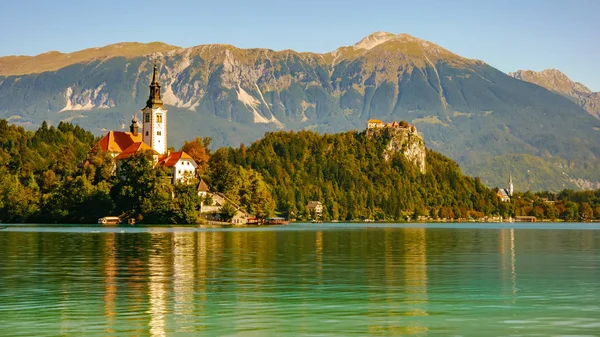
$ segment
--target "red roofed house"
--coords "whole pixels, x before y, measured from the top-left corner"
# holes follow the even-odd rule
[[[184,181],[184,177],[194,177],[197,166],[193,158],[184,152],[169,152],[167,149],[167,110],[164,106],[161,97],[160,85],[158,81],[157,68],[156,63],[154,64],[152,81],[150,87],[150,95],[142,112],[143,120],[143,128],[141,133],[138,132],[139,128],[137,118],[133,118],[130,128],[130,132],[109,131],[100,141],[97,147],[103,151],[110,152],[117,162],[128,158],[135,153],[146,150],[153,151],[156,165],[164,166],[170,169],[173,184],[179,181]]]
[[[130,128],[131,132],[109,131],[99,142],[97,147],[103,151],[108,152],[115,157],[133,144],[138,142],[142,142],[142,135],[138,131],[137,123],[137,119],[134,118],[132,121],[132,125]]]
[[[186,153],[182,151],[178,152],[173,152],[169,153],[158,161],[158,165],[166,167],[170,170],[170,176],[172,180],[172,184],[176,184],[178,182],[186,182],[186,179],[194,178],[197,165],[193,158]]]
[[[115,157],[116,160],[120,160],[128,158],[136,153],[144,151],[152,151],[154,155],[153,154],[154,160],[155,162],[159,162],[158,161],[160,154],[146,144],[142,142],[137,142],[132,144]]]

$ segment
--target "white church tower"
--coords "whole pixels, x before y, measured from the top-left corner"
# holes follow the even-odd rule
[[[163,105],[161,98],[160,85],[158,82],[157,66],[155,61],[154,65],[152,81],[150,87],[150,95],[145,107],[142,111],[143,121],[143,142],[145,143],[162,155],[166,154],[167,150],[167,110]]]
[[[508,194],[511,198],[513,195],[514,189],[513,185],[512,174],[509,175],[509,181]]]

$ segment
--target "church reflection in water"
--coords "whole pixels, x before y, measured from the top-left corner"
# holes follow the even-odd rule
[[[150,316],[149,327],[151,336],[166,336],[166,316],[168,312],[167,304],[169,293],[167,287],[170,282],[170,271],[171,261],[170,246],[167,241],[170,235],[162,233],[151,233],[151,242],[149,250],[148,265],[149,272],[148,281],[149,306],[148,313]]]
[[[510,229],[499,229],[499,247],[501,270],[501,278],[503,281],[503,288],[509,291],[512,303],[514,304],[517,294],[517,281],[516,258],[516,246],[515,231],[513,227]]]
[[[194,288],[195,280],[194,276],[195,258],[195,233],[189,232],[179,232],[173,234],[173,279],[174,301],[174,311],[176,324],[178,328],[178,332],[193,332],[194,316]]]

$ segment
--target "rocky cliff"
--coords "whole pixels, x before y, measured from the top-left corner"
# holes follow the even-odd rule
[[[391,125],[366,129],[369,137],[385,138],[387,141],[387,145],[383,153],[383,158],[387,161],[391,159],[394,154],[398,153],[405,157],[408,161],[417,167],[422,174],[426,173],[426,147],[422,138],[418,133],[416,127],[410,125],[403,121],[402,124],[390,123]]]

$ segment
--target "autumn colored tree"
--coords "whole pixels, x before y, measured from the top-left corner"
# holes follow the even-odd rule
[[[208,167],[210,156],[210,152],[209,147],[212,140],[210,137],[205,137],[203,138],[197,137],[191,141],[185,141],[181,149],[193,158],[196,162],[198,166],[198,174],[201,175],[205,173]]]

